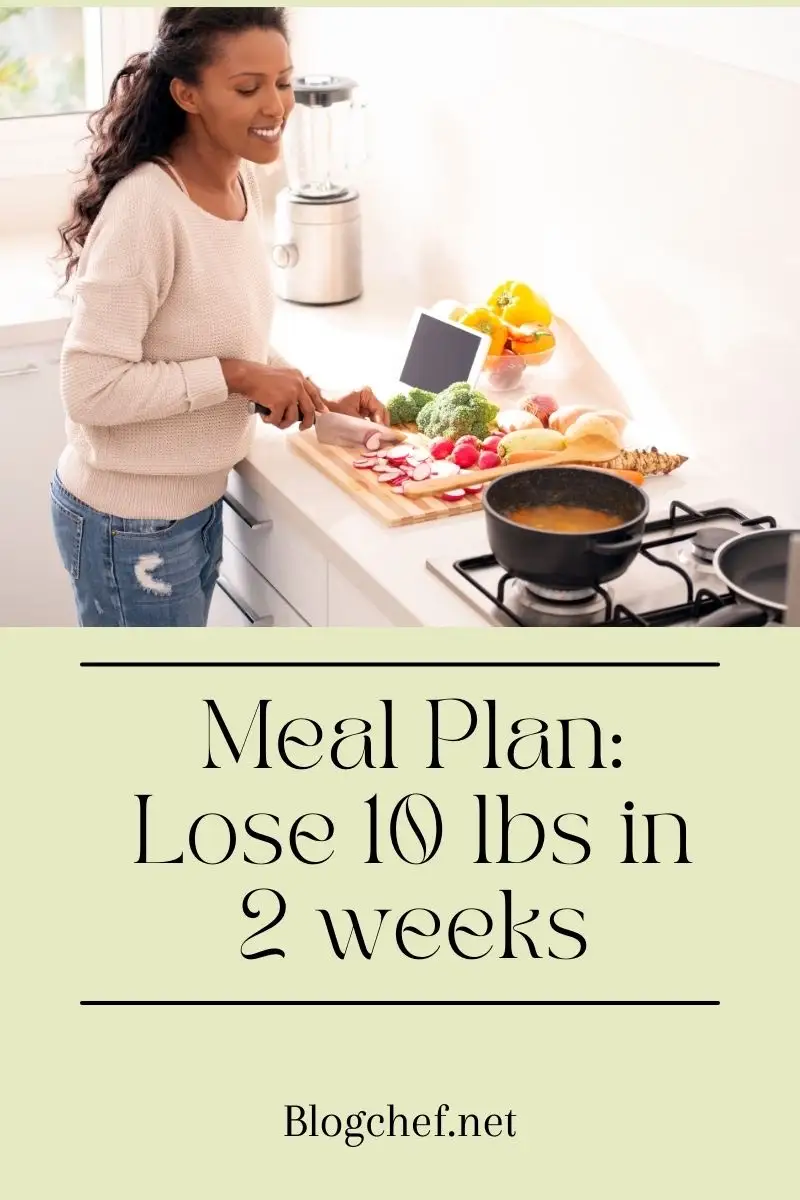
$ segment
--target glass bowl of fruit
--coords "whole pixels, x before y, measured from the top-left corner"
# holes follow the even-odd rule
[[[510,329],[502,353],[487,356],[483,368],[479,388],[497,392],[514,390],[521,385],[526,369],[543,367],[552,360],[556,347],[555,338],[550,328],[540,326],[526,326],[519,329]]]

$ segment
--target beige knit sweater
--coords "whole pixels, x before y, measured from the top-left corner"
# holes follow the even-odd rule
[[[228,472],[247,454],[255,420],[247,398],[229,394],[219,360],[238,359],[285,365],[269,348],[273,305],[257,178],[252,167],[241,164],[248,214],[242,222],[221,220],[198,207],[165,171],[153,163],[140,166],[112,190],[89,234],[76,274],[73,314],[63,348],[61,378],[69,441],[57,467],[64,486],[85,504],[104,513],[128,518],[177,519],[189,516],[217,501],[225,491]]]

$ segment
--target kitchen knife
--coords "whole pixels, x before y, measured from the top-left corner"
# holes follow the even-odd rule
[[[314,429],[318,440],[321,444],[363,448],[368,438],[377,434],[381,437],[381,444],[395,444],[406,440],[406,435],[399,430],[361,418],[354,417],[344,414],[327,411],[315,414]],[[268,410],[256,405],[254,410],[269,416]]]
[[[406,436],[402,431],[365,419],[329,411],[316,414],[314,428],[318,440],[321,444],[363,448],[370,437],[379,435],[382,444],[395,444],[406,440]]]

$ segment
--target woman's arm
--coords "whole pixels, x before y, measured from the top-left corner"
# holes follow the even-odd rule
[[[112,194],[98,218],[91,243],[76,280],[73,316],[62,351],[62,396],[69,417],[77,423],[110,426],[155,420],[195,411],[226,402],[230,393],[218,358],[203,357],[181,362],[143,362],[142,341],[159,308],[159,296],[166,293],[171,276],[174,250],[167,220],[150,219],[146,238],[142,236],[142,214],[130,200],[125,204]]]

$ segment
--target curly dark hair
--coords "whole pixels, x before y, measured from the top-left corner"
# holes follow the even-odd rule
[[[73,201],[70,217],[60,228],[61,250],[59,257],[66,258],[65,284],[77,267],[81,251],[110,190],[140,164],[166,155],[185,130],[186,114],[174,101],[169,88],[173,79],[197,85],[201,71],[213,60],[216,39],[221,35],[244,32],[252,28],[274,29],[288,40],[288,26],[285,8],[169,8],[163,10],[155,43],[149,52],[134,54],[114,78],[106,105],[89,118],[90,144],[80,188]]]

